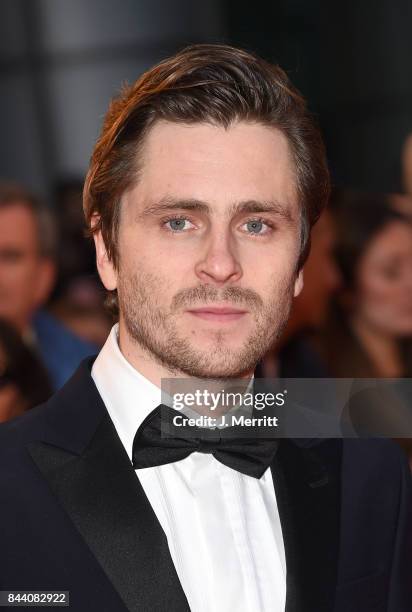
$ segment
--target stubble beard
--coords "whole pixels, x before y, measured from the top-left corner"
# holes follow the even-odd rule
[[[161,289],[165,284],[164,279],[148,273],[129,275],[119,274],[118,297],[120,310],[125,326],[130,337],[146,355],[167,370],[174,376],[187,376],[206,379],[240,378],[253,370],[258,362],[279,337],[287,322],[293,297],[294,278],[274,283],[275,290],[266,305],[258,294],[252,290],[236,287],[227,287],[221,290],[206,284],[181,291],[173,297],[171,308],[167,310],[159,306],[161,302]],[[207,349],[196,349],[195,338],[180,336],[175,313],[182,312],[183,307],[196,306],[217,302],[229,301],[247,308],[254,320],[254,328],[239,349],[230,348],[226,340],[228,332],[217,330],[213,335],[213,339]]]

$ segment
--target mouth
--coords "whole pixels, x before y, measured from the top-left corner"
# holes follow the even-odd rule
[[[218,323],[225,323],[238,320],[246,315],[248,311],[240,309],[229,307],[208,306],[204,306],[195,309],[191,309],[186,312],[200,319]]]

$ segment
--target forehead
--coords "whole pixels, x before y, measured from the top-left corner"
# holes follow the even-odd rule
[[[142,151],[139,178],[135,191],[141,203],[172,196],[184,199],[195,199],[210,202],[217,210],[234,201],[245,200],[265,201],[276,200],[293,208],[297,206],[294,164],[287,139],[280,130],[257,123],[238,122],[227,128],[206,123],[189,125],[160,121],[153,126],[146,138]]]

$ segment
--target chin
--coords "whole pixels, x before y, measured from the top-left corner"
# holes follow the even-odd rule
[[[198,346],[194,347],[194,352],[198,357],[198,364],[200,368],[217,371],[225,370],[237,372],[250,370],[249,364],[255,359],[249,357],[245,351],[245,346],[243,343],[235,344],[221,344],[218,346],[212,343],[204,346]],[[226,374],[226,376],[233,374]]]
[[[235,331],[231,331],[214,329],[212,330],[203,330],[195,334],[197,335],[192,337],[196,339],[193,345],[193,349],[214,350],[225,349],[227,350],[238,351],[244,348],[250,335],[250,331],[245,329]]]
[[[182,369],[188,375],[197,378],[214,378],[218,379],[235,378],[240,378],[255,368],[255,361],[252,359],[247,359],[239,358],[240,354],[245,355],[240,346],[237,350],[225,350],[225,347],[220,347],[220,350],[215,347],[201,347],[194,347],[190,361],[185,363]]]
[[[224,381],[230,379],[236,379],[243,378],[247,374],[251,372],[251,368],[245,371],[240,365],[236,368],[229,367],[225,367],[219,368],[218,366],[209,369],[205,369],[200,363],[199,365],[199,369],[186,372],[189,376],[200,379],[220,380]]]

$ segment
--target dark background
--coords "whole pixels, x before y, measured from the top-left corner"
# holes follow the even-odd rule
[[[248,48],[281,65],[308,99],[311,109],[318,115],[326,140],[335,185],[372,191],[401,191],[400,157],[403,141],[412,128],[412,0],[347,0],[343,2],[320,0],[209,0],[205,2],[189,0],[1,0],[0,7],[0,177],[20,181],[52,201],[51,194],[55,181],[69,177],[83,177],[108,102],[124,81],[133,81],[146,68],[185,45],[194,42],[226,42]]]

